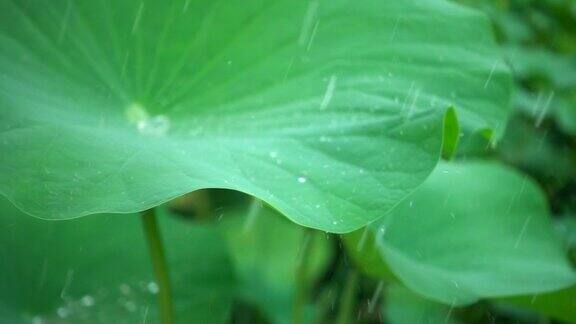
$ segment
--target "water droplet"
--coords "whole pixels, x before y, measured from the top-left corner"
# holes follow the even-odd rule
[[[298,179],[297,179],[299,183],[304,183],[308,180],[304,177],[298,177]]]
[[[270,157],[274,159],[275,158],[278,156],[277,152],[273,151],[272,150],[269,154]]]
[[[82,297],[81,300],[82,305],[87,306],[85,307],[90,307],[94,305],[94,301],[95,302],[93,297],[89,295],[86,295]]]
[[[135,312],[137,307],[135,303],[131,301],[127,301],[124,305],[126,309],[130,312]]]
[[[169,118],[163,115],[160,115],[141,121],[137,123],[137,127],[140,133],[147,135],[159,137],[163,136],[169,131],[171,122]]]
[[[126,117],[131,124],[135,124],[139,132],[145,135],[152,136],[163,136],[169,131],[170,127],[170,120],[167,116],[161,115],[154,116],[150,116],[146,110],[143,106],[137,103],[134,103],[128,107],[126,111]]]
[[[66,318],[69,314],[69,310],[67,308],[63,307],[59,307],[57,310],[57,315],[62,318]]]
[[[454,286],[458,289],[460,289],[460,287],[458,283],[459,282],[453,281]]]
[[[130,294],[131,290],[130,286],[129,286],[126,284],[121,284],[119,288],[122,293],[122,294],[126,295]]]
[[[147,284],[147,288],[149,292],[153,294],[157,294],[159,290],[159,289],[158,285],[154,282],[150,282]]]
[[[327,136],[323,135],[319,137],[320,142],[330,142],[331,140],[331,138]]]

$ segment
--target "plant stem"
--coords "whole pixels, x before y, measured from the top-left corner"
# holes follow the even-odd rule
[[[359,277],[358,272],[354,269],[350,269],[348,273],[343,291],[341,297],[339,311],[337,320],[337,324],[344,324],[351,323],[352,313],[355,307],[356,295],[357,288]]]
[[[297,324],[303,323],[304,309],[308,300],[308,282],[307,277],[310,260],[312,243],[313,237],[314,237],[312,229],[306,228],[303,233],[303,237],[300,250],[299,262],[295,272],[296,288],[293,306],[292,323]]]
[[[160,315],[162,324],[173,324],[173,319],[171,293],[171,289],[169,277],[169,273],[162,243],[161,236],[156,218],[156,214],[154,209],[150,209],[142,213],[142,222],[148,246],[154,273],[159,290],[158,291],[158,298]]]

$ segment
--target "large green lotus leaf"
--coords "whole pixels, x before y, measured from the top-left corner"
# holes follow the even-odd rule
[[[247,212],[238,210],[223,211],[221,225],[229,244],[229,250],[239,275],[241,295],[245,301],[255,305],[275,323],[290,323],[298,270],[304,258],[303,251],[308,248],[307,265],[307,270],[303,279],[310,288],[313,284],[326,269],[331,256],[330,243],[327,236],[320,232],[312,232],[290,222],[270,208],[263,205],[257,199]]]
[[[400,285],[396,284],[386,288],[385,299],[385,304],[383,308],[383,313],[387,320],[387,323],[394,324],[404,324],[408,323],[419,324],[456,324],[461,323],[455,316],[456,311],[453,307],[425,299],[406,288]]]
[[[40,0],[18,1],[2,0],[0,8],[0,191],[24,211],[42,218],[62,219],[102,212],[133,212],[143,210],[199,188],[226,188],[242,191],[264,200],[297,223],[334,232],[352,231],[378,218],[421,183],[432,170],[440,154],[443,113],[448,106],[455,106],[465,133],[489,127],[501,134],[509,99],[510,80],[494,44],[487,19],[476,12],[442,0],[375,1],[237,0],[233,1],[145,0],[109,1]]]
[[[2,198],[0,209],[0,323],[158,323],[156,287],[145,240],[138,215],[101,215],[59,222],[41,220],[23,215]],[[163,232],[167,257],[170,266],[175,311],[177,322],[188,323],[223,323],[228,319],[232,300],[236,287],[235,278],[225,243],[215,228],[190,225],[180,220],[162,217],[159,222]]]
[[[377,263],[385,263],[406,286],[425,297],[455,305],[468,303],[484,298],[547,292],[569,286],[576,281],[576,276],[567,259],[563,248],[553,232],[548,216],[546,201],[541,191],[530,179],[496,163],[488,162],[468,162],[464,163],[441,163],[422,186],[381,220],[369,226],[374,244],[363,246],[367,253],[373,254],[373,248],[381,255],[380,259],[370,258],[374,265],[367,263],[360,254],[355,258],[362,267],[386,267]],[[347,238],[350,248],[357,247],[359,234]]]

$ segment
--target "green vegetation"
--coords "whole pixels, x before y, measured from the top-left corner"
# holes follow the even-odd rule
[[[78,0],[0,0],[0,323],[394,323],[576,323],[576,2],[568,0],[524,1],[368,0],[247,0],[241,1],[169,0],[82,1]]]

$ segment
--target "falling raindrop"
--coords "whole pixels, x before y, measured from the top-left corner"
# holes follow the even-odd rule
[[[141,3],[137,11],[136,16],[133,23],[132,30],[132,34],[134,34],[137,32],[139,25],[140,20],[143,12],[144,6],[144,2],[141,2]]]
[[[376,289],[372,297],[368,302],[368,313],[371,314],[374,312],[375,308],[375,307],[384,287],[384,282],[382,281],[381,280],[378,284]]]
[[[262,201],[259,199],[254,197],[251,202],[249,208],[247,216],[245,221],[243,230],[245,234],[246,233],[249,232],[253,227],[260,212],[262,208]]]
[[[337,79],[336,75],[331,75],[326,89],[325,92],[324,96],[320,105],[320,109],[322,110],[326,109],[332,100],[336,86]]]
[[[72,1],[68,1],[67,7],[66,7],[63,20],[62,21],[58,38],[58,43],[59,45],[62,41],[65,35],[66,31],[67,30],[71,14],[72,5]]]
[[[495,70],[498,64],[498,61],[495,61],[490,71],[487,79],[484,85],[484,89],[486,89],[488,86],[493,76]]]
[[[298,44],[302,46],[307,45],[311,38],[311,34],[313,31],[313,24],[316,19],[316,13],[318,9],[319,5],[319,1],[315,0],[316,1],[311,1],[307,9],[303,22],[301,31],[298,40]]]
[[[63,287],[61,291],[60,296],[63,300],[64,299],[67,291],[71,283],[72,279],[74,275],[74,270],[70,269],[69,269],[66,274],[66,275]]]
[[[315,38],[320,22],[320,20],[317,20],[315,24],[308,42],[306,49],[307,52],[310,51],[311,48]]]
[[[541,124],[544,119],[552,101],[553,101],[555,94],[553,90],[549,95],[541,109],[536,119],[535,124],[536,127],[540,127]]]

